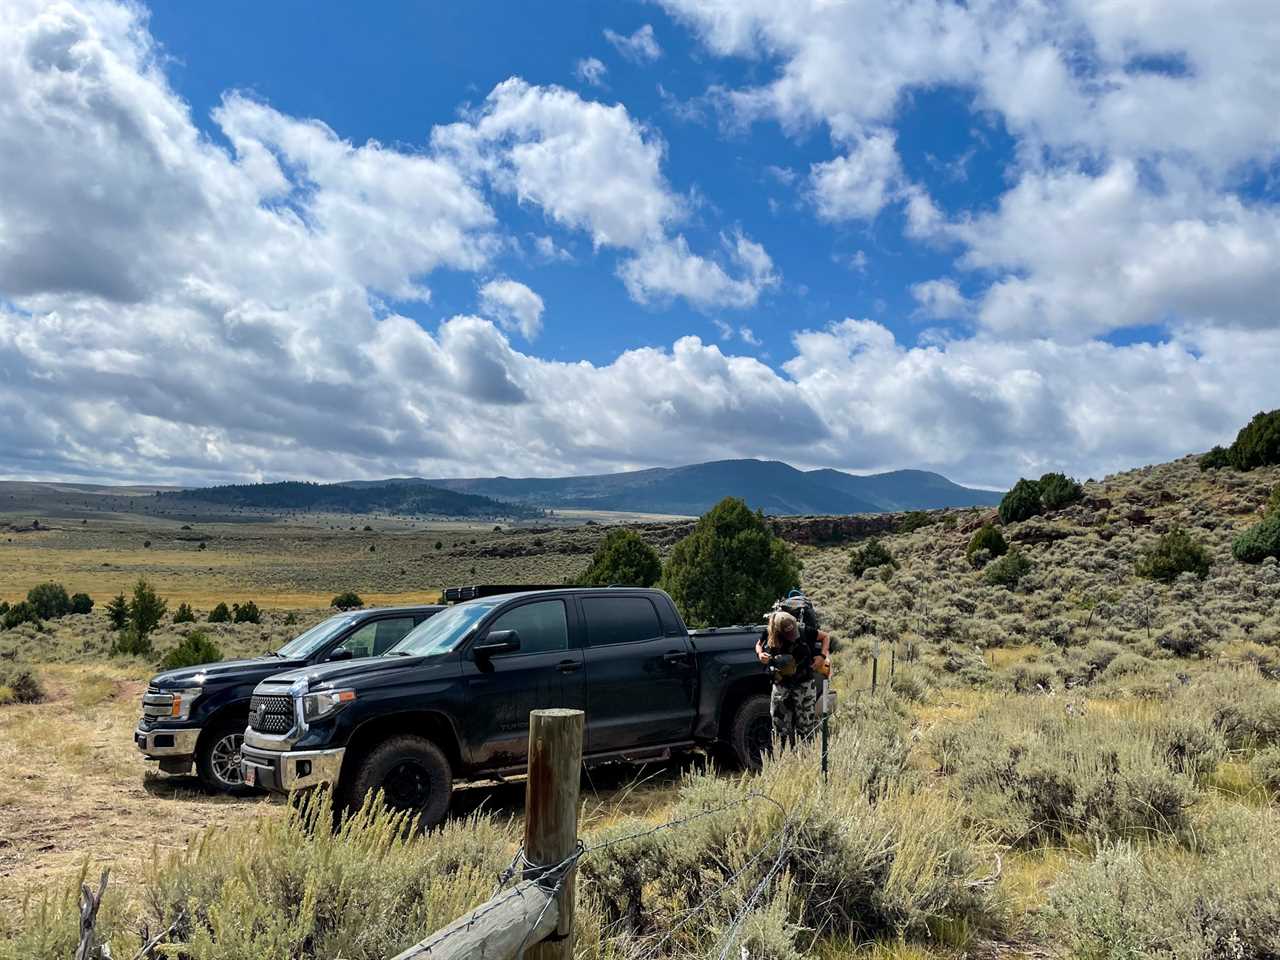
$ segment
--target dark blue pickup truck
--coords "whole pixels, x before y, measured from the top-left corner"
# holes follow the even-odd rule
[[[553,706],[584,709],[586,716],[584,754],[587,761],[657,758],[690,746],[721,747],[743,765],[756,766],[769,743],[768,680],[753,650],[759,626],[688,631],[671,599],[661,590],[632,588],[569,588],[484,597],[457,604],[425,621],[383,657],[310,666],[269,677],[254,692],[241,756],[245,782],[281,793],[331,782],[342,800],[355,804],[369,792],[381,788],[389,805],[416,813],[429,826],[446,814],[454,781],[482,779],[525,770],[529,711]]]
[[[143,714],[134,733],[135,746],[149,759],[158,761],[162,773],[188,774],[194,765],[201,779],[213,788],[226,791],[242,786],[240,752],[253,690],[260,681],[281,671],[378,655],[391,648],[434,613],[446,608],[436,604],[349,611],[326,619],[266,656],[214,663],[164,672],[152,679],[143,697]]]

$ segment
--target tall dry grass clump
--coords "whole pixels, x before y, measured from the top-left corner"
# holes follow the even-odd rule
[[[685,956],[738,951],[754,929],[753,956],[787,957],[805,954],[816,938],[927,938],[989,931],[1001,925],[1001,906],[992,886],[996,851],[968,820],[962,804],[939,791],[929,789],[908,773],[905,729],[893,698],[880,698],[882,723],[845,727],[831,740],[829,780],[822,781],[817,744],[767,761],[759,776],[728,779],[708,773],[690,776],[683,785],[673,817],[690,819],[684,826],[633,837],[647,826],[643,821],[623,821],[591,837],[587,843],[609,843],[583,860],[584,889],[598,914],[601,956]]]
[[[328,795],[314,794],[283,816],[265,816],[235,830],[211,829],[181,854],[155,859],[148,871],[141,905],[123,902],[121,888],[109,888],[98,928],[116,956],[131,957],[140,947],[143,926],[152,933],[177,925],[168,951],[187,960],[227,960],[231,957],[384,960],[489,898],[496,874],[508,862],[517,843],[513,827],[483,815],[455,821],[422,836],[405,817],[368,805],[335,828]],[[26,904],[16,936],[0,946],[2,960],[66,960],[75,950],[78,917],[73,887],[63,896]]]

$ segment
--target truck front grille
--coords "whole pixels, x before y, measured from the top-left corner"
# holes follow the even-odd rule
[[[254,731],[270,734],[282,734],[287,732],[294,726],[294,711],[292,698],[288,696],[254,695],[251,699],[249,718],[249,725]]]

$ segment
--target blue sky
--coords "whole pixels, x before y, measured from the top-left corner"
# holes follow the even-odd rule
[[[1092,476],[1222,443],[1255,411],[1276,406],[1280,222],[1275,173],[1280,146],[1280,20],[1263,1],[1062,3],[665,0],[655,3],[137,5],[103,0],[15,0],[0,11],[0,376],[0,476],[186,482],[393,475],[563,474],[756,455],[861,472],[919,466],[992,487],[1053,468]]]
[[[908,288],[947,269],[949,257],[902,241],[900,215],[892,211],[872,224],[818,225],[795,191],[768,168],[781,168],[798,177],[833,154],[828,136],[819,124],[789,137],[774,121],[736,130],[700,100],[713,85],[743,86],[767,71],[745,60],[709,58],[689,32],[649,5],[618,3],[481,3],[461,5],[388,4],[372,19],[366,11],[341,3],[210,6],[163,4],[151,9],[150,30],[173,60],[167,74],[207,136],[224,139],[211,114],[228,90],[244,90],[292,116],[318,118],[356,144],[371,139],[410,150],[426,149],[431,127],[454,119],[461,104],[479,102],[499,82],[516,75],[533,84],[565,86],[607,103],[620,103],[668,146],[663,168],[674,190],[698,200],[685,231],[696,248],[714,247],[725,225],[740,225],[752,238],[763,238],[785,281],[751,310],[698,310],[679,300],[652,307],[633,303],[612,274],[613,254],[593,254],[590,239],[554,228],[540,211],[509,200],[499,204],[501,217],[513,232],[545,235],[550,229],[576,259],[574,263],[532,266],[513,254],[495,259],[494,270],[533,285],[547,305],[548,322],[537,349],[553,357],[606,362],[631,346],[665,346],[688,332],[719,340],[713,318],[754,331],[759,347],[738,340],[737,349],[763,356],[781,356],[796,325],[824,324],[831,316],[881,316],[899,336],[913,341],[922,325],[909,318],[916,305]],[[1011,146],[991,118],[972,115],[961,91],[922,93],[904,108],[899,128],[909,172],[930,183],[939,206],[971,210],[997,197]],[[397,308],[425,324],[475,309],[476,280],[469,272],[443,272],[431,278],[431,304],[396,303]],[[633,62],[608,42],[605,30],[630,35],[649,24],[663,53],[656,61]],[[608,70],[601,87],[575,77],[575,64],[588,56],[601,60]],[[701,119],[682,119],[676,108],[701,110]]]

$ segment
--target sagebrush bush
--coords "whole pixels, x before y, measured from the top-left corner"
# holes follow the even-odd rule
[[[45,691],[33,667],[29,665],[0,660],[0,705],[12,703],[36,703],[45,700]]]
[[[1012,665],[1007,672],[1008,680],[1014,691],[1019,694],[1050,693],[1059,685],[1059,676],[1057,671],[1051,664],[1035,661],[1022,661]]]
[[[1206,749],[1183,729],[1179,734],[1134,721],[1121,721],[1077,706],[1071,714],[1057,699],[1006,700],[985,708],[973,720],[941,728],[929,739],[930,751],[958,797],[966,800],[975,819],[990,824],[1007,843],[1027,845],[1079,836],[1098,838],[1132,836],[1184,837],[1189,826],[1188,809],[1196,793],[1194,777],[1186,768],[1197,766]],[[1210,741],[1217,744],[1206,721],[1201,723]],[[1171,742],[1185,746],[1182,754]]]
[[[1280,558],[1280,511],[1273,511],[1261,521],[1248,528],[1232,541],[1232,555],[1239,561],[1253,564],[1260,563],[1268,557]]]
[[[984,524],[973,536],[966,547],[965,554],[971,565],[980,567],[990,560],[1004,556],[1008,550],[1008,545],[1000,530],[991,524]],[[985,559],[982,563],[975,562],[975,558],[981,550],[988,552]]]
[[[1280,745],[1280,685],[1257,676],[1242,673],[1215,677],[1186,692],[1187,709],[1205,712],[1233,749]]]
[[[931,677],[928,671],[918,665],[904,664],[897,668],[891,680],[892,689],[895,694],[909,701],[918,703],[926,701],[931,693],[932,687]]]
[[[918,789],[909,778],[883,779],[883,747],[857,730],[840,731],[831,739],[829,786],[823,788],[814,746],[767,761],[759,778],[730,780],[705,774],[691,776],[682,787],[675,816],[689,816],[743,800],[680,828],[617,843],[583,861],[584,888],[602,910],[601,921],[622,939],[621,951],[661,938],[669,938],[662,954],[673,956],[701,955],[717,943],[719,923],[678,924],[694,907],[702,907],[712,918],[733,916],[752,889],[760,888],[764,896],[785,895],[790,921],[813,935],[929,937],[930,922],[949,922],[987,930],[1000,924],[998,901],[988,886],[974,882],[990,871],[994,852],[965,820],[963,805],[935,791]],[[594,841],[617,839],[645,827],[644,821],[624,820],[593,836]],[[791,887],[778,879],[767,882],[774,862],[786,868]],[[753,790],[772,798],[746,800]]]
[[[988,564],[983,571],[983,577],[988,584],[1012,589],[1018,585],[1019,581],[1031,571],[1032,567],[1030,559],[1021,550],[1014,548],[1002,557]]]
[[[1251,760],[1250,764],[1254,777],[1268,790],[1275,794],[1280,794],[1280,747],[1269,747],[1256,753]]]
[[[1135,565],[1135,571],[1138,576],[1170,583],[1181,573],[1191,573],[1201,579],[1207,577],[1211,564],[1211,559],[1207,550],[1184,529],[1176,528],[1158,538],[1156,542],[1141,553]]]
[[[1198,781],[1212,773],[1226,754],[1227,749],[1225,740],[1221,732],[1200,717],[1171,712],[1154,721],[1151,727],[1157,751],[1172,770],[1185,774]]]
[[[1137,956],[1181,960],[1276,957],[1280,934],[1280,825],[1272,811],[1248,811],[1235,806],[1221,815],[1244,822],[1226,830],[1211,828],[1205,834],[1222,834],[1224,839],[1194,859],[1173,857],[1156,846],[1125,842],[1104,844],[1090,861],[1072,865],[1050,890],[1047,906],[1040,912],[1037,925],[1045,935],[1067,948],[1070,955],[1105,960],[1131,960]]]
[[[1019,522],[1041,513],[1041,505],[1039,484],[1035,481],[1022,478],[1003,497],[998,508],[999,515],[1003,523]]]
[[[188,634],[180,643],[165,654],[160,663],[160,669],[169,670],[221,661],[223,657],[220,649],[204,631],[197,629]]]

